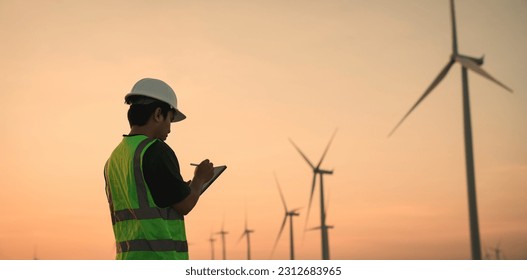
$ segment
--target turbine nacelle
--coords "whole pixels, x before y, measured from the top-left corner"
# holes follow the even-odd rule
[[[324,170],[319,168],[315,168],[314,171],[315,173],[322,174],[327,174],[331,175],[333,174],[333,170]]]
[[[484,64],[484,55],[483,55],[479,58],[472,57],[460,54],[452,54],[450,57],[450,61],[454,62],[458,62],[462,64],[461,61],[463,60],[467,60],[471,61],[476,64],[476,65],[481,66]]]
[[[481,58],[476,58],[468,56],[462,55],[461,56],[460,54],[453,58],[457,61],[460,62],[457,58],[460,58],[469,60],[475,63],[479,66],[482,66],[484,62],[484,55],[481,56]]]
[[[299,216],[300,214],[298,212],[294,211],[289,211],[288,213],[287,211],[285,215],[290,216]]]

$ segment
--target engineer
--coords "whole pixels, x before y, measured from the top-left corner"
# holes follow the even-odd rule
[[[185,229],[184,217],[195,207],[200,196],[202,185],[213,177],[213,164],[206,158],[195,168],[193,180],[184,182],[181,174],[178,160],[174,151],[164,142],[171,131],[171,123],[183,120],[187,117],[178,110],[176,94],[169,85],[158,79],[145,78],[138,81],[125,97],[125,103],[130,105],[128,112],[128,119],[131,129],[128,135],[124,135],[122,140],[113,151],[104,168],[105,188],[108,201],[116,244],[116,259],[189,259],[188,247]]]

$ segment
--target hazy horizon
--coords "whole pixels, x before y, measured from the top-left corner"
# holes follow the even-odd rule
[[[306,216],[313,171],[290,143],[291,138],[313,163],[319,160],[334,130],[339,129],[321,167],[335,172],[323,177],[327,205],[331,259],[471,259],[461,100],[461,67],[456,63],[445,78],[390,138],[386,137],[450,59],[452,45],[449,1],[390,0],[270,1],[120,1],[0,1],[0,33],[4,39],[0,49],[3,108],[0,112],[3,180],[0,189],[0,259],[60,259],[113,259],[115,255],[111,223],[104,189],[103,166],[111,152],[129,130],[123,96],[143,77],[161,78],[176,90],[179,108],[189,118],[173,125],[166,141],[177,154],[184,179],[190,180],[194,171],[190,163],[208,158],[217,165],[228,165],[228,169],[201,198],[195,209],[185,218],[191,259],[210,259],[210,234],[225,226],[229,259],[246,259],[246,240],[238,241],[243,232],[246,210],[251,233],[252,259],[269,259],[284,213],[273,173],[277,176],[289,208],[303,207],[294,222],[296,259],[321,259],[320,231],[303,232],[305,228],[320,226],[318,181],[308,221]],[[469,75],[479,225],[483,256],[498,244],[506,259],[527,259],[527,79],[527,0],[456,0],[458,44],[461,54],[486,58],[482,68],[515,91],[511,93],[470,71]],[[289,259],[289,224],[287,224],[272,259]],[[221,259],[221,237],[215,234],[215,258]]]

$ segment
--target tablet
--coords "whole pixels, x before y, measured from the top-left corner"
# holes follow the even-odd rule
[[[214,173],[212,178],[204,184],[203,185],[201,190],[201,194],[203,194],[209,187],[223,172],[228,167],[224,165],[220,166],[217,166],[213,168],[213,173]]]

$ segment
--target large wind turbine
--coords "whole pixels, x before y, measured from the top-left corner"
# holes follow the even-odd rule
[[[481,260],[481,250],[477,210],[476,197],[476,190],[474,164],[472,132],[471,123],[469,95],[467,68],[495,83],[512,93],[512,90],[494,78],[481,68],[483,61],[483,57],[479,58],[475,58],[463,55],[458,53],[458,49],[456,29],[456,23],[454,5],[454,1],[450,0],[452,27],[452,53],[450,59],[446,65],[431,84],[422,95],[390,133],[390,137],[402,123],[413,111],[430,93],[443,79],[455,62],[461,63],[462,72],[463,112],[466,162],[467,182],[471,243],[472,258],[476,260]]]
[[[239,242],[245,236],[247,240],[247,260],[251,260],[251,253],[250,238],[250,234],[254,232],[254,230],[248,229],[247,220],[247,213],[245,216],[245,222],[244,231],[240,237],[238,241]]]
[[[308,219],[313,196],[315,188],[316,179],[317,175],[320,175],[320,210],[321,222],[320,226],[321,230],[322,256],[322,260],[329,260],[329,253],[328,228],[326,224],[326,219],[324,203],[324,194],[323,175],[327,174],[332,175],[334,170],[330,170],[332,171],[321,169],[320,167],[324,159],[333,140],[337,130],[335,130],[320,160],[316,166],[311,163],[311,162],[291,139],[289,139],[292,144],[313,170],[313,178],[309,201],[308,210],[306,217],[306,226]]]
[[[293,217],[295,216],[299,216],[299,213],[297,211],[301,208],[297,208],[292,210],[288,210],[284,197],[277,179],[276,174],[275,175],[275,180],[280,194],[281,200],[283,204],[285,212],[284,218],[274,245],[273,248],[271,255],[273,254],[279,239],[283,231],[286,224],[287,218],[289,218],[290,226],[290,259],[293,260],[295,259],[294,254],[294,245],[293,224]]]

